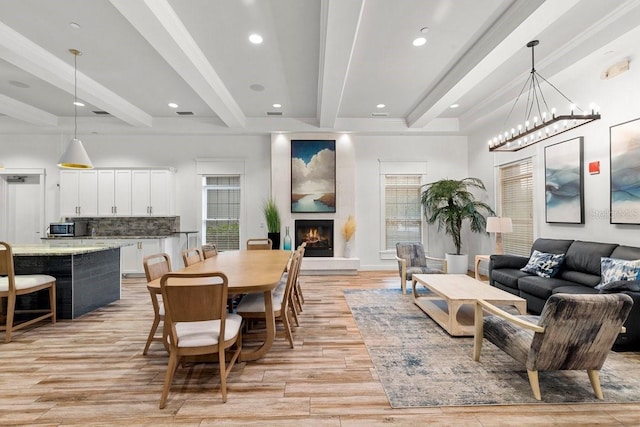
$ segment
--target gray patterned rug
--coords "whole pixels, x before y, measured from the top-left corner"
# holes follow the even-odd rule
[[[472,361],[473,339],[468,337],[452,338],[415,305],[410,294],[402,295],[400,290],[390,289],[374,290],[345,290],[344,293],[392,408],[443,406],[474,405],[532,404],[540,403],[533,398],[525,368],[510,357],[485,340],[479,362]],[[601,385],[605,399],[601,401],[595,398],[586,371],[571,371],[539,372],[542,403],[589,403],[602,402],[615,403],[640,401],[640,363],[625,359],[622,355],[612,352],[600,373]]]

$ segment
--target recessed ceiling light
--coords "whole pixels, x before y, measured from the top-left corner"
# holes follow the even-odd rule
[[[420,30],[421,33],[426,34],[429,30],[429,28],[427,27],[422,27]]]
[[[254,44],[261,44],[263,41],[263,37],[258,34],[251,34],[249,37],[249,41]]]
[[[381,103],[382,104],[378,104],[377,103],[376,108],[380,109],[385,108],[386,105]]]
[[[77,106],[84,107],[85,105],[85,104],[79,101],[74,101],[73,104]]]
[[[274,103],[272,106],[275,108],[280,108],[283,106],[279,103]]]
[[[76,29],[76,30],[81,28],[81,27],[78,23],[74,22],[70,22],[69,25],[71,28]]]
[[[168,106],[171,108],[178,108],[178,104],[171,102],[167,104],[169,105]]]
[[[414,39],[412,43],[416,47],[425,45],[427,41],[425,37],[419,37],[415,39]]]
[[[459,107],[459,104],[455,103],[453,104],[451,104],[449,108],[454,109]]]

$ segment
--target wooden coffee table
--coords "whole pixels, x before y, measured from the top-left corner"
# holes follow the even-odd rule
[[[520,314],[526,314],[526,300],[517,296],[501,290],[463,274],[414,274],[412,278],[412,291],[415,304],[420,308],[452,336],[474,336],[474,312],[476,300],[482,299],[495,305],[501,305],[514,306]],[[418,283],[426,288],[431,292],[418,295],[417,288]]]

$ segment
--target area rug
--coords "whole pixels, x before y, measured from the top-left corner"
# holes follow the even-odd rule
[[[550,403],[594,403],[599,402],[616,403],[640,401],[640,363],[625,359],[623,355],[611,352],[600,374],[601,386],[605,397],[604,402],[595,398],[586,371],[560,371],[539,373],[542,403],[533,398],[525,368],[485,339],[479,363],[472,360],[473,337],[451,337],[415,305],[410,294],[404,295],[399,290],[391,289],[374,290],[345,290],[344,293],[392,408],[471,405],[496,405]]]

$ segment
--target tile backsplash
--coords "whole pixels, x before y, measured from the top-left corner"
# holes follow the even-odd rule
[[[91,236],[91,230],[95,228],[95,235],[102,237],[135,236],[167,236],[180,230],[180,216],[172,216],[170,217],[101,217],[77,218],[68,218],[69,221],[81,220],[87,222],[87,234]]]

